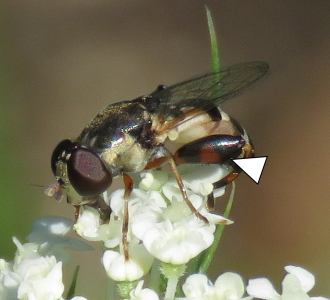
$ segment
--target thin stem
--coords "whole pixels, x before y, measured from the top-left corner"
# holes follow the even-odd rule
[[[69,288],[69,290],[67,294],[67,299],[68,299],[74,296],[77,283],[78,276],[80,268],[79,264],[75,269],[71,284]]]
[[[211,61],[212,71],[215,72],[219,72],[220,70],[220,59],[218,43],[217,39],[216,32],[213,21],[211,13],[207,6],[205,6],[206,11],[207,15],[207,19],[210,37],[211,50],[211,54],[212,62]]]
[[[161,279],[160,267],[160,263],[159,261],[155,259],[151,269],[150,276],[150,287],[157,293],[158,293],[160,289]]]
[[[218,226],[215,233],[214,240],[213,244],[211,246],[206,252],[203,256],[202,259],[198,272],[201,273],[205,273],[208,269],[215,254],[218,245],[221,238],[226,225],[221,224],[223,225],[218,225]],[[229,215],[231,210],[234,198],[235,192],[235,184],[233,180],[232,184],[232,188],[230,196],[225,210],[224,217],[228,218]]]
[[[172,276],[168,278],[167,286],[165,294],[164,300],[174,300],[176,290],[179,278],[178,276]]]
[[[162,263],[162,272],[167,279],[167,283],[164,300],[174,300],[175,294],[177,289],[177,285],[180,277],[184,275],[186,269],[186,265],[174,265],[170,264]]]

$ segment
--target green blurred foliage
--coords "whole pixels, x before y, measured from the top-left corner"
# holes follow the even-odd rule
[[[21,147],[22,123],[20,119],[14,117],[21,108],[17,96],[19,95],[18,86],[15,86],[13,80],[13,57],[11,56],[12,50],[6,32],[6,22],[7,18],[6,11],[2,9],[0,15],[1,22],[0,25],[0,103],[0,200],[0,237],[1,241],[0,248],[0,257],[8,260],[13,258],[15,247],[12,241],[12,236],[17,236],[20,240],[24,241],[26,235],[30,232],[31,228],[30,224],[34,217],[34,210],[28,201],[33,198],[33,194],[28,194],[29,189],[25,176],[27,176],[27,162],[24,156],[24,147]]]

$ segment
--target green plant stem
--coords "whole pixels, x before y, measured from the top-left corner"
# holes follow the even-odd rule
[[[222,236],[224,230],[227,225],[218,225],[215,233],[214,240],[214,241],[210,248],[206,251],[202,257],[202,258],[198,271],[200,273],[206,273],[208,269],[215,254],[218,245]],[[235,184],[236,183],[232,182],[232,188],[230,196],[225,210],[224,217],[228,218],[229,215],[231,210],[234,198],[235,192]]]
[[[210,37],[211,51],[211,59],[212,59],[211,63],[211,67],[213,72],[219,72],[221,68],[220,59],[219,49],[218,44],[215,27],[214,28],[214,24],[211,13],[207,6],[205,6],[206,11],[207,15],[207,19]]]
[[[165,294],[164,300],[172,300],[174,299],[177,286],[179,278],[180,277],[174,276],[172,276],[168,278],[166,291]]]
[[[78,265],[75,269],[71,284],[68,291],[67,295],[67,299],[68,299],[72,298],[75,294],[76,287],[77,283],[78,276],[79,274],[80,266]]]

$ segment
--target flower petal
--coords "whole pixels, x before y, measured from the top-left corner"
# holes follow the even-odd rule
[[[241,277],[241,276],[236,273],[231,272],[227,272],[222,274],[221,274],[217,279],[214,285],[216,294],[217,294],[219,298],[224,297],[222,298],[234,299],[238,299],[242,297],[245,291],[245,289],[243,281]]]
[[[254,279],[250,279],[248,283],[248,285],[246,289],[248,294],[252,296],[257,298],[273,300],[274,299],[281,299],[280,295],[276,292],[273,286],[269,280],[265,278],[258,278]]]
[[[159,300],[159,298],[156,292],[151,289],[148,288],[142,289],[144,281],[142,280],[140,281],[139,281],[135,289],[133,289],[130,293],[130,300]]]
[[[209,281],[206,275],[202,274],[193,274],[188,277],[182,287],[184,293],[187,298],[191,298],[202,299],[205,295],[209,295],[213,293],[214,289],[210,282]]]
[[[187,263],[192,258],[196,256],[211,245],[214,239],[213,233],[215,229],[215,226],[206,224],[193,215],[191,220],[185,220],[181,222],[172,223],[167,219],[162,222],[156,224],[144,233],[143,242],[147,250],[154,256],[163,262],[168,263],[181,265]]]
[[[108,277],[116,281],[134,281],[139,279],[149,271],[151,267],[153,261],[153,257],[147,252],[142,244],[138,244],[132,241],[129,245],[129,260],[126,260],[123,253],[119,253],[115,251],[109,250],[105,251],[103,255],[102,261]]]
[[[289,265],[290,266],[286,266],[285,269],[288,273],[293,275],[299,279],[301,285],[301,289],[305,292],[308,292],[314,287],[315,283],[315,278],[313,274],[312,274],[308,271],[302,268],[297,266]]]
[[[85,207],[83,212],[79,217],[75,225],[74,224],[74,228],[77,234],[78,234],[82,237],[87,240],[93,241],[97,241],[102,240],[98,234],[98,230],[100,226],[101,221],[100,216],[97,210],[90,207]]]
[[[310,298],[306,293],[301,290],[299,291],[292,291],[284,292],[281,297],[281,300],[310,300]]]

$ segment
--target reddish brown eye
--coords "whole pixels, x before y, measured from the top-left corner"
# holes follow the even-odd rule
[[[90,151],[84,148],[78,148],[73,150],[67,164],[68,175],[70,182],[79,195],[84,196],[95,196],[100,194],[106,190],[110,186],[112,182],[112,178],[111,174],[99,157]]]

